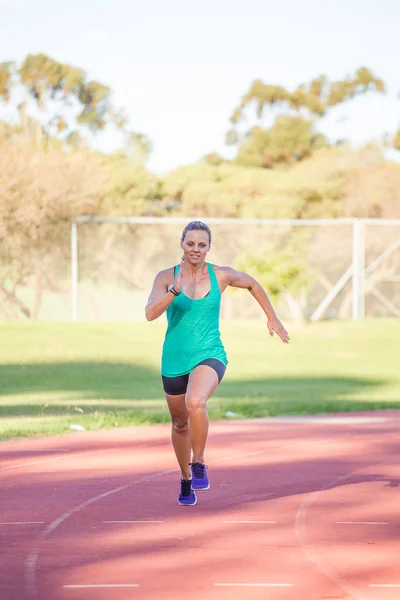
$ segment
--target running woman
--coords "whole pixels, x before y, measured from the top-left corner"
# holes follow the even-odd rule
[[[279,320],[263,287],[252,276],[237,271],[230,267],[213,265],[205,260],[211,244],[211,232],[209,227],[201,221],[192,221],[184,228],[181,239],[183,254],[180,265],[160,271],[155,278],[145,311],[147,320],[152,321],[166,312],[168,324],[162,351],[161,372],[164,390],[172,422],[172,443],[181,472],[181,488],[179,498],[179,505],[190,506],[197,504],[196,491],[210,488],[204,457],[209,425],[207,409],[207,402],[223,378],[228,361],[220,336],[219,321],[221,295],[228,286],[248,289],[266,314],[268,331],[272,337],[276,333],[284,344],[289,342],[289,335]]]

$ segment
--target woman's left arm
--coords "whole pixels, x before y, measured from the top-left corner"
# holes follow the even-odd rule
[[[237,271],[230,267],[220,267],[219,270],[224,281],[224,287],[229,286],[246,289],[247,288],[260,305],[267,317],[267,324],[271,337],[276,333],[284,343],[288,343],[290,339],[288,333],[283,326],[276,315],[268,296],[261,284],[248,274]]]

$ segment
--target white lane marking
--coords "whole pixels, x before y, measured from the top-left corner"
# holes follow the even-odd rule
[[[44,524],[45,522],[40,521],[37,521],[33,522],[0,522],[0,525],[17,525],[34,524]]]
[[[342,484],[347,480],[354,476],[354,472],[350,472],[331,481],[316,491],[308,495],[305,500],[301,503],[296,515],[295,522],[295,530],[296,536],[306,555],[309,561],[315,565],[321,573],[325,574],[332,581],[342,590],[356,600],[370,600],[365,594],[342,577],[331,568],[330,568],[322,561],[318,552],[308,547],[308,540],[306,522],[309,510],[313,504],[323,492]],[[394,460],[390,463],[386,462],[377,464],[383,464],[386,466],[394,462]]]
[[[103,523],[108,524],[122,524],[139,523],[143,524],[144,523],[164,523],[164,521],[143,520],[116,520],[114,521],[103,521]]]
[[[336,522],[336,524],[351,524],[370,525],[389,525],[389,523],[387,522],[377,522],[359,521],[351,521],[347,522]]]
[[[142,477],[138,480],[97,495],[85,501],[71,510],[63,514],[52,522],[40,533],[38,546],[32,550],[25,561],[24,572],[25,586],[29,596],[37,597],[36,574],[36,570],[38,558],[43,541],[57,528],[66,520],[74,514],[94,503],[104,498],[124,490],[134,485],[171,473],[176,473],[178,469],[165,471]]]
[[[49,535],[60,525],[73,514],[85,508],[89,505],[109,495],[122,491],[127,488],[140,482],[177,471],[177,468],[172,470],[161,472],[152,476],[143,478],[125,486],[119,487],[96,496],[83,503],[71,511],[65,513],[48,525],[40,534],[39,539],[43,541]],[[27,557],[25,562],[24,573],[26,589],[29,595],[37,598],[36,572],[37,562],[41,545],[39,544]],[[61,460],[69,457],[65,456],[53,457],[46,459],[27,462],[0,468],[0,471],[11,469],[53,461]],[[217,462],[228,460],[239,457],[252,456],[265,453],[265,449],[260,451],[234,455],[230,455],[216,461]],[[75,456],[82,454],[88,455],[89,454],[109,451],[106,447],[104,450],[93,450],[77,452]]]
[[[128,588],[139,587],[139,584],[78,584],[74,585],[65,585],[62,587],[71,589],[94,588]]]
[[[370,584],[369,587],[380,588],[400,588],[400,584]]]
[[[214,583],[214,586],[221,587],[293,587],[293,583]]]
[[[220,522],[225,523],[252,524],[277,524],[277,522],[275,521],[265,521],[247,520],[225,520]]]

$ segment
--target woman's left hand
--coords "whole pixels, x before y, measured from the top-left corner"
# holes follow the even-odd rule
[[[289,343],[290,338],[287,331],[285,329],[282,324],[277,318],[272,318],[274,319],[268,319],[267,324],[270,335],[273,336],[275,332],[280,338],[284,343]]]

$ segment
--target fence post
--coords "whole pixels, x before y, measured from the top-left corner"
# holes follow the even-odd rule
[[[76,222],[72,222],[71,227],[71,283],[72,305],[72,321],[78,321],[78,231]]]
[[[365,266],[365,242],[364,219],[354,219],[353,224],[353,253],[352,257],[353,263],[352,298],[352,316],[353,320],[365,319],[365,295],[364,288]]]

